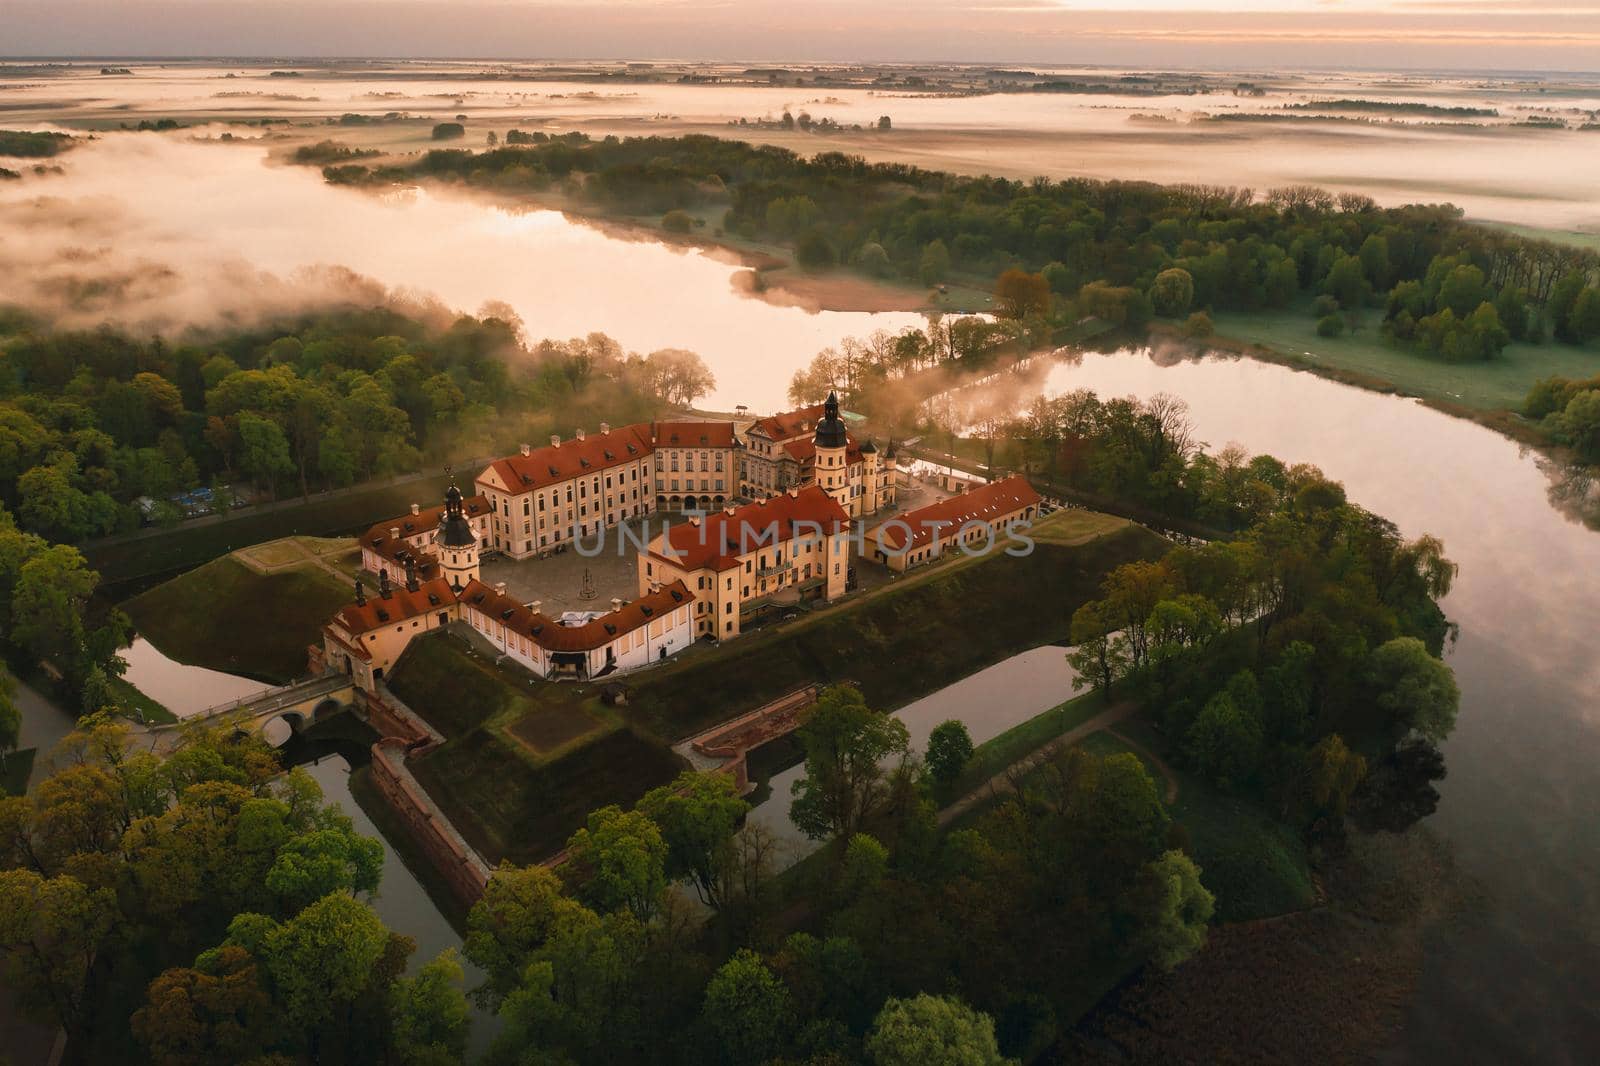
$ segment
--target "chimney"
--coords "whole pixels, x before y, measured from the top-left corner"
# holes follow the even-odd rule
[[[562,440],[558,434],[551,434],[551,446],[554,447],[559,448]]]
[[[691,525],[697,527],[701,524],[701,515],[690,513],[688,520]]]
[[[531,455],[532,447],[530,443],[524,443],[520,445],[520,454],[525,457]],[[558,443],[558,439],[553,437],[552,442],[554,444]]]
[[[585,438],[585,430],[580,427],[575,430],[575,440],[582,442]]]
[[[390,598],[391,590],[387,568],[380,569],[379,578],[379,591],[381,598],[386,599]]]
[[[357,606],[364,606],[366,602],[363,583],[358,577],[355,581],[355,602]]]
[[[735,506],[730,504],[725,507],[725,514],[729,516],[733,516],[735,514],[736,508]]]
[[[618,597],[614,597],[611,599],[612,611],[614,612],[619,610],[623,604],[623,600]]]
[[[601,422],[599,425],[600,433],[604,435],[611,433],[611,427],[609,423],[605,422]]]
[[[503,596],[507,587],[505,582],[498,582],[494,585],[494,589],[497,595]]]
[[[534,613],[539,613],[542,606],[542,600],[535,600],[528,604],[529,609]]]
[[[791,486],[788,490],[788,495],[792,498],[797,498],[799,493],[799,486]]]
[[[400,539],[400,529],[397,525],[389,528],[389,533],[390,537],[396,540]]]
[[[412,515],[416,515],[420,514],[420,505],[414,502],[410,504],[410,512]]]
[[[406,587],[408,591],[414,593],[419,590],[419,584],[415,564],[412,559],[407,558],[405,562],[405,567]]]

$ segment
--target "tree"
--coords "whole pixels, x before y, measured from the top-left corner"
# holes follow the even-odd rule
[[[646,376],[652,391],[656,396],[668,403],[686,407],[715,388],[715,377],[698,353],[682,349],[661,349],[650,354],[645,361]]]
[[[790,818],[812,839],[849,836],[882,807],[887,795],[885,760],[898,754],[903,764],[910,744],[905,724],[897,718],[869,709],[858,690],[846,684],[826,688],[805,715],[797,734],[805,751],[806,775],[794,784]]]
[[[333,892],[374,893],[381,877],[384,851],[378,840],[356,834],[347,819],[345,824],[317,829],[289,840],[280,847],[265,880],[266,887],[284,900],[287,910],[297,910]]]
[[[969,732],[965,724],[959,720],[952,719],[941,723],[933,729],[929,737],[925,760],[925,764],[936,787],[942,795],[956,784],[974,755],[974,746]]]
[[[1366,760],[1359,754],[1350,750],[1338,734],[1331,734],[1321,739],[1306,756],[1305,775],[1306,795],[1313,813],[1329,815],[1335,822],[1342,822],[1351,796],[1367,774]]]
[[[1328,314],[1318,320],[1316,330],[1318,336],[1329,338],[1340,336],[1345,330],[1345,320],[1340,314]]]
[[[910,999],[890,998],[879,1012],[863,1046],[874,1066],[1002,1066],[1010,1062],[1000,1054],[992,1018],[965,1005],[959,999],[922,993]]]
[[[1050,286],[1042,274],[1034,274],[1015,268],[1004,271],[997,279],[994,292],[996,311],[1001,317],[1018,320],[1047,312],[1049,308]]]
[[[1208,925],[1214,910],[1215,897],[1202,885],[1200,868],[1182,851],[1169,850],[1158,859],[1146,865],[1139,891],[1138,911],[1141,924],[1138,940],[1148,959],[1162,971],[1170,971],[1197,952],[1204,944]]]
[[[1323,282],[1323,291],[1337,299],[1341,308],[1346,311],[1356,311],[1364,305],[1370,292],[1370,286],[1361,262],[1356,256],[1344,255],[1334,261]]]
[[[316,1031],[333,1019],[338,1008],[350,1005],[365,990],[388,944],[389,935],[372,908],[347,896],[334,894],[315,902],[281,924],[261,914],[240,914],[230,923],[226,945],[238,945],[262,960],[271,979],[274,995],[292,1024]]]
[[[542,865],[522,867],[502,864],[490,878],[482,897],[469,912],[463,951],[468,959],[487,973],[487,983],[474,997],[487,1006],[496,1008],[521,979],[528,960],[547,940],[558,918],[578,904],[563,897],[561,881],[553,871]]]
[[[822,227],[813,227],[805,232],[796,246],[796,259],[802,269],[812,272],[824,271],[834,266],[837,260],[836,252],[826,233]]]
[[[1584,344],[1600,336],[1600,286],[1589,286],[1584,288],[1574,301],[1568,318],[1567,333],[1573,343]]]
[[[719,910],[727,901],[721,898],[723,866],[732,860],[733,836],[749,805],[739,797],[734,779],[727,774],[684,771],[674,782],[654,789],[639,800],[637,808],[656,823],[667,846],[666,873],[671,878],[689,880],[702,902]]]
[[[91,982],[96,954],[113,927],[116,915],[115,902],[109,889],[92,889],[66,874],[47,879],[30,870],[0,870],[0,960],[7,985],[17,997],[19,1004],[34,1016],[53,1020],[75,1037],[91,1032],[100,997]]]
[[[9,672],[0,665],[0,767],[4,767],[8,755],[16,750],[20,740],[21,714],[13,699],[14,682]]]
[[[1383,235],[1374,233],[1368,236],[1362,244],[1358,254],[1362,267],[1368,280],[1375,289],[1382,290],[1389,288],[1392,280],[1392,268],[1390,263],[1388,242]]]
[[[36,554],[22,565],[12,595],[11,641],[41,659],[56,659],[64,668],[75,669],[85,651],[84,611],[98,583],[99,575],[88,568],[79,550],[67,545],[53,545]]]
[[[396,981],[389,994],[389,1012],[393,1027],[392,1042],[402,1066],[443,1066],[464,1061],[470,1021],[468,1004],[461,990],[465,975],[454,950],[447,950],[418,969],[415,976]]]
[[[1431,654],[1422,640],[1412,637],[1397,637],[1374,649],[1368,660],[1368,673],[1376,704],[1389,713],[1392,721],[1402,729],[1415,729],[1432,741],[1442,740],[1452,731],[1459,704],[1460,692],[1449,666]]]
[[[863,271],[875,277],[882,277],[891,273],[892,265],[886,250],[879,242],[868,242],[859,249],[856,256],[857,266]]]
[[[1209,699],[1191,725],[1185,737],[1185,753],[1205,775],[1221,787],[1238,786],[1254,773],[1260,758],[1262,738],[1260,720],[1238,705],[1233,696],[1224,690]]]
[[[731,1066],[755,1066],[776,1056],[783,1048],[794,1025],[794,1013],[789,991],[754,952],[742,948],[719,968],[706,987],[703,1012],[722,1057]]]
[[[148,985],[145,1005],[134,1012],[130,1020],[132,1034],[148,1051],[152,1061],[179,1066],[207,1066],[220,1062],[243,1062],[255,1060],[274,1042],[281,1019],[264,987],[257,960],[241,947],[227,946],[206,954],[201,967],[167,969]]]
[[[1188,315],[1183,328],[1185,336],[1193,338],[1203,338],[1212,336],[1214,332],[1214,325],[1210,316],[1203,312],[1197,311]]]
[[[600,913],[624,909],[646,922],[659,906],[667,884],[665,866],[669,849],[657,825],[642,811],[625,812],[613,804],[590,813],[586,827],[579,829],[569,840],[570,867],[579,898]]]
[[[1132,663],[1126,637],[1115,633],[1116,624],[1109,616],[1109,609],[1103,601],[1089,601],[1073,613],[1070,634],[1074,645],[1067,655],[1068,662],[1075,669],[1074,690],[1089,684],[1103,696],[1108,695],[1114,683],[1125,674]]]
[[[287,439],[277,423],[268,418],[249,412],[242,412],[238,417],[238,431],[241,449],[239,459],[242,470],[251,477],[257,487],[265,486],[269,491],[275,489],[278,478],[294,470]]]
[[[1156,275],[1150,290],[1150,297],[1155,313],[1164,317],[1177,317],[1188,313],[1194,299],[1195,289],[1193,276],[1186,270],[1179,268],[1169,268]]]
[[[437,124],[432,127],[431,136],[433,140],[445,140],[465,137],[465,128],[463,124],[458,122],[447,122]]]
[[[673,209],[664,214],[661,222],[662,228],[668,232],[682,234],[689,233],[693,225],[693,218],[687,212],[680,209]]]
[[[950,269],[950,255],[943,241],[935,239],[924,246],[918,267],[918,276],[922,284],[932,286],[944,281]]]

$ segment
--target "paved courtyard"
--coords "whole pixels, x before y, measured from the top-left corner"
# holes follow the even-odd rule
[[[543,613],[554,616],[566,611],[607,611],[612,597],[631,600],[639,595],[637,572],[639,544],[647,544],[668,526],[686,520],[679,514],[668,514],[631,520],[622,527],[606,530],[603,543],[595,536],[582,538],[587,557],[571,547],[543,558],[518,561],[498,556],[487,559],[480,565],[482,580],[490,584],[505,582],[508,593],[523,602],[541,601]],[[584,597],[586,573],[593,596]]]

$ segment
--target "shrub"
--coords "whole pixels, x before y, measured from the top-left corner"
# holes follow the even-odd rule
[[[1214,325],[1209,315],[1204,312],[1193,312],[1188,317],[1183,327],[1185,335],[1194,338],[1210,337],[1214,332]]]
[[[435,125],[432,129],[431,135],[433,140],[445,140],[465,137],[465,126],[459,122],[447,122]]]
[[[1324,315],[1319,319],[1316,329],[1319,336],[1332,338],[1339,336],[1345,331],[1345,321],[1338,313]]]
[[[663,229],[673,233],[688,233],[693,225],[693,219],[686,211],[675,209],[665,213],[661,222]]]

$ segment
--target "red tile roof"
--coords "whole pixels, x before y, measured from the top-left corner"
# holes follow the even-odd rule
[[[555,484],[645,457],[653,451],[649,424],[641,423],[615,428],[604,434],[588,434],[581,440],[574,438],[561,443],[532,449],[529,455],[516,454],[489,464],[513,494]]]
[[[653,423],[654,442],[657,447],[692,447],[729,448],[739,446],[735,436],[733,422],[724,421],[677,420]]]
[[[600,648],[621,636],[669,614],[676,608],[694,602],[686,585],[680,580],[623,605],[619,608],[579,626],[566,626],[479,581],[473,581],[463,590],[460,599],[463,606],[472,608],[550,651],[588,651]]]
[[[898,551],[917,548],[930,543],[936,532],[946,543],[969,521],[997,522],[1029,506],[1038,506],[1040,496],[1023,477],[1012,476],[889,519],[865,535],[867,545],[878,546],[880,535],[883,548]],[[905,543],[908,525],[911,531],[910,544]]]
[[[336,612],[333,620],[353,635],[357,636],[390,624],[396,624],[434,610],[447,609],[455,603],[455,593],[444,578],[439,577],[420,584],[417,592],[408,591],[402,583],[392,587],[389,597],[385,599],[374,590],[367,591],[364,604],[351,603]]]
[[[706,516],[700,523],[684,522],[670,528],[653,546],[650,554],[684,570],[711,568],[721,571],[739,566],[740,556],[760,548],[788,541],[799,535],[833,534],[844,529],[849,520],[846,511],[822,489],[813,485],[734,509],[731,515],[724,510]]]
[[[758,432],[775,441],[782,441],[814,431],[817,423],[823,418],[825,404],[819,403],[814,405],[793,411],[779,413],[756,421],[747,432]]]
[[[371,526],[359,539],[361,546],[389,555],[384,545],[392,545],[391,529],[398,529],[401,539],[435,530],[444,512],[443,504],[423,509],[415,514],[406,514]],[[469,519],[488,514],[490,509],[486,497],[481,494],[465,498],[463,506],[464,513]]]

